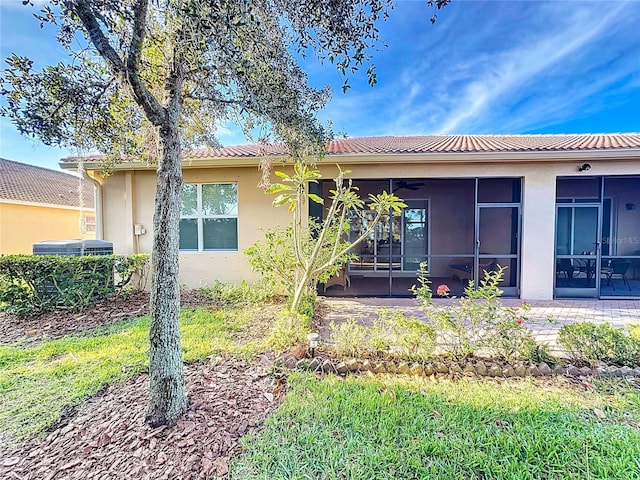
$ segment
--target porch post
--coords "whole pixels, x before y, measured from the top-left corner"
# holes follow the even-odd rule
[[[524,191],[522,207],[523,216],[522,225],[521,280],[521,298],[525,300],[548,300],[553,299],[554,278],[555,212],[556,174],[554,169],[545,165],[537,168],[531,168],[524,178]]]

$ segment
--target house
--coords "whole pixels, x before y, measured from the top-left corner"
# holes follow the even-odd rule
[[[447,284],[455,295],[471,280],[479,281],[484,271],[507,267],[502,287],[506,295],[524,299],[585,298],[640,298],[640,133],[623,134],[535,135],[458,135],[351,138],[334,140],[328,146],[328,154],[319,163],[325,179],[333,178],[336,163],[349,170],[362,197],[384,190],[394,192],[408,203],[402,215],[388,217],[357,251],[359,259],[348,266],[345,276],[351,281],[327,289],[327,295],[408,295],[420,261],[427,261],[433,284]],[[257,186],[260,180],[258,146],[248,145],[190,152],[183,161],[184,183],[182,217],[180,223],[180,282],[192,288],[213,282],[257,279],[242,252],[263,236],[263,229],[288,222],[287,210],[272,208],[270,199]],[[151,252],[151,230],[155,187],[154,167],[137,162],[123,162],[110,177],[100,178],[100,157],[63,158],[62,168],[75,169],[80,161],[87,172],[100,181],[104,207],[100,214],[104,223],[104,238],[113,242],[116,253]],[[332,182],[325,180],[311,187],[316,194],[327,196]],[[278,161],[286,156],[280,147],[272,146],[266,153]],[[322,209],[312,205],[309,215],[322,215]],[[361,230],[363,221],[352,223],[352,232]]]
[[[48,240],[55,240],[77,238],[90,239],[95,238],[95,225],[94,188],[93,184],[74,175],[0,158],[0,254],[31,254],[33,243]]]

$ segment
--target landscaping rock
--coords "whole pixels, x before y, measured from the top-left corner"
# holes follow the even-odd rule
[[[509,365],[508,365],[502,369],[502,376],[505,376],[503,377],[508,378],[515,377],[516,375],[515,371],[513,367]]]
[[[560,365],[555,365],[552,370],[552,372],[556,375],[563,375],[566,373],[566,369]]]
[[[297,361],[299,361],[293,356],[289,357],[287,357],[283,365],[290,369],[295,369],[297,365]]]
[[[410,368],[411,374],[415,375],[416,376],[423,376],[425,373],[423,367],[418,363],[413,363]]]
[[[383,363],[378,363],[373,367],[372,372],[378,374],[382,374],[387,373],[387,371]]]
[[[316,357],[312,359],[310,363],[309,368],[312,372],[316,372],[317,371],[321,368],[322,360]]]
[[[488,374],[486,365],[481,361],[480,361],[476,363],[475,368],[476,373],[481,376],[487,376],[487,374]]]
[[[331,361],[327,360],[324,360],[321,366],[321,370],[325,373],[334,373],[335,371],[335,369]]]
[[[435,374],[435,370],[432,364],[430,363],[429,363],[424,366],[424,375],[427,376],[431,376]]]
[[[588,377],[593,375],[592,369],[588,367],[585,366],[585,367],[580,368],[580,376],[583,376]]]
[[[527,371],[529,374],[535,377],[540,377],[543,375],[542,374],[537,366],[538,365],[533,364],[532,366],[531,364],[527,370]]]
[[[349,370],[344,362],[340,362],[336,365],[335,366],[335,370],[337,374],[345,376],[343,375],[346,375],[349,371]]]
[[[449,369],[446,364],[445,364],[442,362],[436,362],[434,365],[435,372],[438,373],[449,373]]]
[[[547,377],[553,373],[550,366],[545,362],[542,362],[538,364],[538,370],[540,370],[540,373],[546,377]]]
[[[637,367],[633,369],[633,373],[635,377],[640,377],[640,367]]]
[[[502,377],[502,369],[500,366],[493,364],[488,368],[487,372],[488,376],[493,377]]]
[[[538,364],[538,369],[543,376],[548,376],[552,375],[552,371],[548,364],[544,362],[540,362],[542,363]]]
[[[406,362],[402,362],[398,364],[397,369],[397,373],[406,375],[411,374],[411,370],[409,366]]]
[[[365,360],[362,362],[361,369],[363,371],[372,371],[373,369],[373,367],[370,361],[369,360]]]
[[[345,362],[347,369],[351,372],[356,372],[360,369],[360,365],[358,361],[355,359],[350,359]]]
[[[616,366],[610,366],[608,369],[610,376],[615,377],[621,377],[620,368]]]
[[[580,369],[572,365],[570,365],[567,367],[566,374],[572,376],[577,377],[581,375]]]
[[[300,359],[296,364],[296,368],[299,370],[308,370],[309,368],[310,363],[308,359]]]
[[[471,362],[468,362],[465,367],[463,371],[463,374],[467,376],[475,376],[478,374],[477,373],[475,368]]]
[[[627,366],[624,366],[619,369],[620,375],[622,377],[632,377],[633,375],[633,369]]]
[[[463,371],[459,364],[454,362],[449,367],[449,372],[452,374],[461,374]]]
[[[286,361],[287,359],[288,358],[283,355],[281,355],[274,360],[274,365],[277,367],[281,367],[286,366]]]
[[[385,366],[387,372],[393,374],[398,373],[398,370],[396,365],[394,362],[388,361],[389,362],[385,362],[384,366]]]
[[[525,377],[527,374],[527,369],[524,364],[519,364],[515,366],[514,369],[515,374],[519,377]]]

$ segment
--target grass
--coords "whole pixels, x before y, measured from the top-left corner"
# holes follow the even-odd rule
[[[450,480],[527,479],[640,479],[640,391],[619,383],[601,384],[595,391],[584,391],[558,383],[544,384],[529,380],[500,383],[465,380],[440,382],[405,378],[329,377],[321,379],[309,374],[294,374],[289,378],[292,388],[283,405],[266,423],[263,432],[245,437],[244,453],[233,466],[232,479],[429,479]]]
[[[45,430],[56,422],[67,409],[78,404],[101,389],[104,385],[129,378],[148,369],[148,316],[132,321],[119,323],[84,333],[82,337],[67,337],[32,347],[17,346],[0,346],[0,431],[2,435],[16,441]],[[239,341],[234,335],[249,329],[254,317],[249,309],[209,311],[205,309],[181,311],[181,330],[184,361],[189,362],[198,360],[214,354],[225,353],[242,356],[252,355],[261,349],[257,341]]]

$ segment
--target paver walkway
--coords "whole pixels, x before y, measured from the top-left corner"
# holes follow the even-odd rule
[[[608,323],[618,328],[633,324],[640,324],[640,300],[590,300],[527,301],[531,308],[526,314],[528,320],[527,324],[538,341],[547,344],[553,352],[562,353],[556,343],[558,330],[565,323],[584,321],[596,323]],[[349,298],[321,297],[326,309],[320,334],[327,342],[330,338],[329,322],[339,323],[353,317],[367,325],[376,317],[378,308],[399,309],[408,315],[425,319],[424,314],[414,298]],[[434,299],[434,303],[441,305],[454,305],[459,301],[455,299]],[[504,306],[519,306],[523,301],[515,299],[501,299]]]

